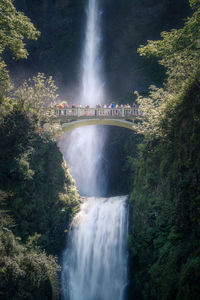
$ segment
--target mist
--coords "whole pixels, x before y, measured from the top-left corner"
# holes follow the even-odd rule
[[[72,176],[75,178],[80,194],[87,196],[96,196],[105,195],[107,189],[106,182],[106,169],[103,158],[103,151],[106,139],[106,131],[98,126],[87,127],[76,129],[59,142],[59,146],[70,168]],[[105,100],[105,96],[103,74],[103,63],[101,57],[101,50],[102,34],[100,29],[101,13],[97,1],[89,1],[86,11],[86,19],[87,19],[83,50],[81,60],[81,77],[79,102],[81,106],[88,105],[93,108],[98,104],[103,104]]]

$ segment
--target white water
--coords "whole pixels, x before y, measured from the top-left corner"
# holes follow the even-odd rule
[[[101,71],[102,66],[100,53],[101,47],[101,39],[100,22],[100,18],[101,14],[98,8],[98,0],[89,0],[88,4],[87,13],[87,19],[86,34],[85,45],[83,55],[83,78],[82,76],[83,84],[83,88],[81,96],[83,104],[87,104],[91,106],[95,104],[99,104],[104,102],[104,92],[102,76],[102,69]]]
[[[75,178],[79,191],[82,195],[91,196],[99,195],[106,190],[105,175],[102,156],[105,139],[105,134],[103,128],[99,128],[98,126],[90,126],[73,130],[69,138],[63,142],[58,143],[70,167],[72,176]],[[101,13],[98,7],[98,0],[89,0],[87,10],[87,18],[85,39],[83,52],[81,74],[82,72],[82,82],[80,92],[80,105],[86,105],[95,106],[104,102],[104,90],[102,76],[102,61],[100,57],[101,47],[101,36],[100,25]]]
[[[75,180],[80,194],[84,196],[100,196],[105,194],[107,186],[106,183],[106,170],[107,166],[103,162],[103,151],[105,139],[104,132],[103,128],[98,128],[95,126],[90,126],[73,130],[70,136],[71,137],[67,136],[66,138],[59,141],[59,146],[67,162],[70,167],[70,171],[72,175]]]
[[[126,196],[121,197],[105,198],[90,198],[83,204],[79,213],[74,220],[67,249],[64,254],[63,259],[62,283],[64,282],[69,284],[63,284],[63,298],[73,300],[123,300],[127,281],[127,263],[126,240],[128,230],[127,217]]]
[[[124,293],[127,282],[127,253],[126,249],[127,227],[127,218],[126,197],[116,197],[114,198],[89,198],[81,206],[80,212],[74,219],[68,239],[67,247],[63,255],[61,279],[62,291],[62,300],[124,300]],[[104,131],[102,127],[95,126],[77,129],[72,132],[70,138],[63,139],[59,144],[65,158],[71,169],[71,173],[75,179],[81,195],[96,196],[103,195],[106,191],[106,173],[102,156],[105,139]],[[82,61],[82,85],[80,98],[82,105],[87,104],[94,106],[104,102],[104,92],[101,68],[102,66],[100,56],[101,41],[100,20],[101,15],[98,6],[98,0],[88,0],[86,32]]]

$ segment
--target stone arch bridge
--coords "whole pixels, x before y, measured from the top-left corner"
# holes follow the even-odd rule
[[[140,121],[142,116],[142,112],[138,110],[137,106],[133,107],[129,107],[109,108],[100,108],[102,107],[95,108],[91,108],[87,107],[83,108],[79,107],[71,108],[61,108],[63,109],[57,108],[56,111],[56,118],[54,119],[54,123],[58,123],[59,127],[58,130],[60,134],[73,129],[84,126],[95,125],[106,125],[123,127],[131,130],[135,130],[135,125]]]

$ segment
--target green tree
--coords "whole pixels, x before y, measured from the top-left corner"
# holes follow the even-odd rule
[[[133,268],[132,273],[132,280],[133,299],[150,299],[161,300],[176,299],[195,300],[199,298],[200,290],[197,277],[200,271],[200,253],[199,232],[200,204],[199,200],[200,190],[199,185],[200,163],[200,141],[199,137],[200,127],[200,84],[199,80],[200,68],[200,49],[199,45],[200,27],[200,0],[194,0],[189,2],[194,10],[193,15],[187,19],[184,28],[161,33],[162,40],[156,41],[148,41],[147,46],[141,46],[139,50],[140,54],[148,57],[153,56],[158,58],[160,64],[166,68],[167,76],[162,88],[150,87],[148,98],[137,95],[141,110],[143,110],[143,121],[139,130],[146,136],[139,148],[139,154],[135,165],[134,188],[131,196],[132,226],[130,237],[130,245]]]
[[[44,300],[45,299],[59,299],[59,293],[57,273],[61,268],[58,266],[56,257],[48,256],[38,248],[37,249],[29,248],[21,243],[20,238],[16,238],[13,234],[12,231],[6,228],[1,228],[0,231],[0,298],[5,300],[36,299]]]
[[[158,41],[148,41],[147,46],[141,46],[138,50],[141,56],[146,56],[148,57],[153,56],[157,58],[160,64],[166,68],[167,76],[167,81],[166,86],[169,91],[176,93],[180,91],[185,84],[185,81],[189,78],[194,77],[199,70],[200,66],[200,30],[199,32],[200,24],[200,2],[195,0],[190,2],[191,5],[195,10],[192,16],[187,19],[183,28],[177,30],[175,29],[169,32],[162,32],[161,35],[162,39]]]
[[[38,75],[26,81],[17,89],[13,92],[13,97],[16,102],[16,107],[21,111],[25,113],[30,116],[34,116],[36,121],[40,124],[46,122],[55,115],[55,101],[59,95],[56,94],[57,88],[52,77],[51,76],[47,78],[44,74],[40,73]]]
[[[28,52],[25,47],[25,39],[32,39],[36,40],[40,34],[31,22],[29,18],[25,16],[22,12],[17,11],[13,4],[13,0],[1,0],[0,3],[0,102],[1,108],[0,117],[7,111],[12,107],[12,102],[10,98],[6,97],[6,93],[11,89],[11,84],[6,64],[2,56],[5,51],[9,50],[12,54],[14,59],[27,58]]]
[[[14,229],[14,233],[21,237],[25,241],[36,233],[41,234],[40,245],[50,253],[58,253],[62,247],[65,240],[65,232],[74,214],[78,208],[78,194],[72,178],[60,152],[55,142],[51,140],[49,136],[46,136],[36,122],[34,118],[19,110],[13,109],[13,111],[5,116],[0,124],[0,167],[1,171],[0,184],[0,189],[10,194],[5,201],[6,209],[10,211],[16,225]]]
[[[159,63],[166,68],[167,78],[162,88],[159,89],[154,86],[150,87],[149,97],[142,97],[137,92],[137,99],[140,105],[140,108],[143,112],[143,126],[139,127],[139,131],[144,134],[151,135],[163,136],[165,131],[166,123],[166,117],[170,111],[172,112],[187,88],[193,81],[198,86],[200,86],[200,82],[199,78],[200,70],[200,3],[198,0],[194,0],[189,2],[194,11],[193,15],[187,19],[183,28],[178,29],[174,29],[169,32],[162,32],[161,35],[162,39],[157,41],[148,41],[147,45],[139,47],[138,51],[141,56],[151,57],[152,56],[157,58]],[[168,123],[170,122],[170,118],[168,118]]]
[[[0,56],[4,52],[7,47],[17,59],[22,58],[27,58],[28,53],[25,47],[24,39],[37,39],[39,33],[31,22],[30,19],[21,12],[17,11],[13,4],[13,0],[1,0],[0,5]]]

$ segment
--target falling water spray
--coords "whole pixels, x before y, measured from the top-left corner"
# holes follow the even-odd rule
[[[102,104],[105,98],[103,85],[102,74],[102,70],[101,47],[101,40],[102,42],[100,27],[100,22],[101,14],[98,8],[98,0],[89,0],[87,12],[87,23],[86,30],[85,45],[83,53],[82,66],[83,70],[82,83],[82,92],[81,96],[83,104],[86,104],[92,106],[96,104]]]
[[[76,181],[81,195],[89,196],[81,206],[80,211],[73,221],[70,233],[69,232],[67,247],[63,255],[61,280],[62,288],[62,300],[124,300],[127,281],[127,260],[126,241],[128,229],[127,212],[127,197],[103,198],[96,198],[105,194],[106,186],[106,177],[102,154],[105,140],[104,129],[93,126],[83,128],[74,130],[69,138],[65,139],[64,143],[59,145],[71,169],[71,172]],[[101,14],[98,7],[98,0],[88,0],[86,32],[82,61],[82,84],[80,96],[81,101],[81,105],[89,105],[94,107],[97,104],[103,104],[105,98],[102,77],[101,42],[101,33],[100,28]]]
[[[78,128],[72,132],[70,137],[63,141],[65,142],[60,142],[60,147],[70,167],[72,174],[76,181],[80,194],[87,196],[97,196],[105,194],[106,188],[106,166],[104,165],[103,150],[106,137],[105,136],[105,131],[97,126]],[[84,46],[81,65],[82,81],[80,91],[80,103],[82,106],[87,105],[94,107],[98,104],[102,104],[105,98],[102,71],[101,46],[102,37],[100,29],[101,13],[98,7],[98,0],[89,0],[87,10],[87,21]]]
[[[127,209],[127,196],[107,198],[89,198],[83,203],[80,211],[74,220],[72,227],[72,231],[69,237],[68,246],[63,257],[64,261],[62,275],[62,286],[63,300],[124,300],[127,286],[127,261],[126,240],[128,232]]]

